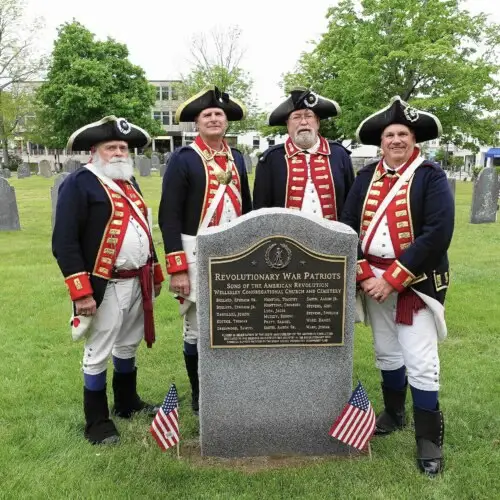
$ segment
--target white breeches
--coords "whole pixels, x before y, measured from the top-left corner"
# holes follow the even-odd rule
[[[197,344],[198,342],[199,335],[197,317],[197,312],[196,303],[193,303],[188,310],[184,316],[183,333],[183,338],[185,343],[192,344]]]
[[[106,370],[108,361],[112,353],[116,358],[127,359],[135,356],[138,347],[144,335],[144,316],[140,283],[138,277],[129,279],[115,280],[108,282],[103,300],[98,309],[91,326],[92,330],[84,346],[83,369],[84,373],[94,375],[98,374]]]
[[[440,367],[438,353],[438,339],[435,321],[432,312],[426,307],[413,315],[413,325],[404,325],[395,323],[397,294],[393,292],[384,303],[380,304],[366,295],[366,306],[373,333],[377,369],[386,370],[396,370],[406,365],[409,384],[418,389],[426,391],[439,391],[439,379]]]

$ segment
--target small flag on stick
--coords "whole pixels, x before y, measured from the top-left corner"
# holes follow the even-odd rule
[[[359,450],[363,450],[373,435],[375,428],[376,417],[373,409],[361,382],[359,382],[345,407],[333,424],[329,432],[331,436]]]
[[[151,425],[150,432],[162,450],[165,451],[174,445],[178,445],[180,438],[179,434],[178,411],[178,399],[176,387],[172,384],[159,411],[157,413]]]

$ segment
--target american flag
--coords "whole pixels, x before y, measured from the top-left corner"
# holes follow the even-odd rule
[[[351,397],[339,416],[333,424],[329,432],[331,436],[359,450],[363,450],[374,433],[376,420],[374,410],[360,381],[351,396]]]
[[[164,451],[178,443],[180,438],[179,434],[178,413],[178,398],[176,388],[174,384],[172,384],[161,407],[157,413],[151,425],[150,432],[162,450]]]

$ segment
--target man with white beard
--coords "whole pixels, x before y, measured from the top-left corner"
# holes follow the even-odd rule
[[[148,209],[134,178],[132,162],[129,156],[129,148],[146,147],[151,140],[147,132],[121,118],[107,116],[76,131],[68,141],[67,150],[79,151],[90,150],[93,155],[89,163],[68,176],[59,189],[55,224],[52,239],[53,253],[64,277],[73,304],[72,331],[74,340],[85,339],[83,363],[85,429],[84,436],[93,444],[110,444],[119,441],[119,434],[109,415],[106,387],[107,362],[112,356],[114,368],[112,385],[114,396],[113,414],[126,419],[139,412],[154,416],[159,407],[146,403],[138,396],[136,388],[137,369],[135,365],[136,352],[143,336],[149,348],[155,340],[153,313],[153,296],[160,293],[163,274],[157,259],[148,222]]]
[[[354,174],[349,152],[338,142],[327,140],[319,134],[320,120],[337,116],[340,112],[340,107],[336,102],[318,95],[308,89],[298,88],[291,91],[290,96],[269,115],[269,126],[286,125],[289,136],[285,143],[273,146],[263,153],[257,166],[253,194],[254,209],[269,207],[282,207],[303,211],[328,220],[338,220],[350,188],[354,181]]]

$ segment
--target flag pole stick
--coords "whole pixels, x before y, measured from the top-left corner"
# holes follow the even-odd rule
[[[370,462],[372,459],[371,444],[372,443],[368,442],[368,450]]]
[[[177,459],[180,459],[180,446],[179,441],[176,445],[177,453]]]

